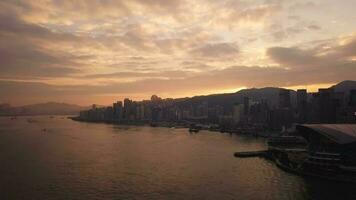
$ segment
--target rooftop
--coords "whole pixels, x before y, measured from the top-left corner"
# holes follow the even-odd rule
[[[356,124],[301,124],[303,125],[298,125],[297,128],[299,131],[306,132],[304,131],[318,133],[324,135],[324,136],[338,144],[347,144],[356,142]]]

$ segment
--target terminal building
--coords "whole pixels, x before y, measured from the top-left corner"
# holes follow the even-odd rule
[[[302,147],[289,144],[287,147],[280,148],[273,146],[270,147],[273,157],[277,165],[285,169],[299,174],[306,175],[315,176],[328,179],[343,181],[356,182],[356,124],[303,124],[296,127],[297,131],[296,134],[301,136],[306,142],[306,146]],[[292,138],[286,138],[290,140]]]
[[[337,165],[341,169],[352,169],[356,174],[356,124],[306,124],[297,126],[298,132],[307,140],[308,146],[308,153],[310,158],[311,163],[328,166],[333,166]]]

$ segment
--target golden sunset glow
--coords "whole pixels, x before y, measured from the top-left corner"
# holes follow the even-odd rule
[[[194,0],[142,0],[122,1],[79,0],[73,1],[36,0],[0,1],[0,54],[1,58],[0,79],[0,102],[9,102],[18,105],[48,101],[58,101],[85,105],[96,103],[105,105],[127,97],[137,100],[148,99],[153,93],[163,97],[180,97],[218,93],[235,92],[244,88],[273,86],[293,89],[306,88],[310,91],[315,91],[321,87],[326,87],[343,80],[356,78],[356,27],[354,11],[355,0],[347,0],[340,2],[332,0],[292,0],[228,0],[216,1]]]

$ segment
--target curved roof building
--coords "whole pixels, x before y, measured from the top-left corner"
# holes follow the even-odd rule
[[[321,140],[322,139],[326,139],[330,141],[331,142],[341,145],[349,144],[354,143],[356,142],[356,124],[302,124],[304,125],[299,125],[298,124],[297,129],[303,137],[309,141],[308,139],[310,139],[314,136],[319,136]]]

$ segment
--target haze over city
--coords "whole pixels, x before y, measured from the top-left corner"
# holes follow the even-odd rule
[[[17,0],[2,0],[0,4],[0,103],[10,103],[16,105],[53,101],[88,105],[94,103],[105,105],[126,97],[136,100],[148,99],[153,93],[163,97],[180,97],[237,91],[244,88],[274,86],[294,89],[305,88],[312,92],[319,88],[327,87],[344,80],[353,80],[356,76],[356,17],[354,13],[355,0],[336,1],[332,0],[299,1],[275,0],[229,0],[217,1],[195,0],[163,0],[103,1],[95,0],[57,1],[45,0],[37,1]]]

